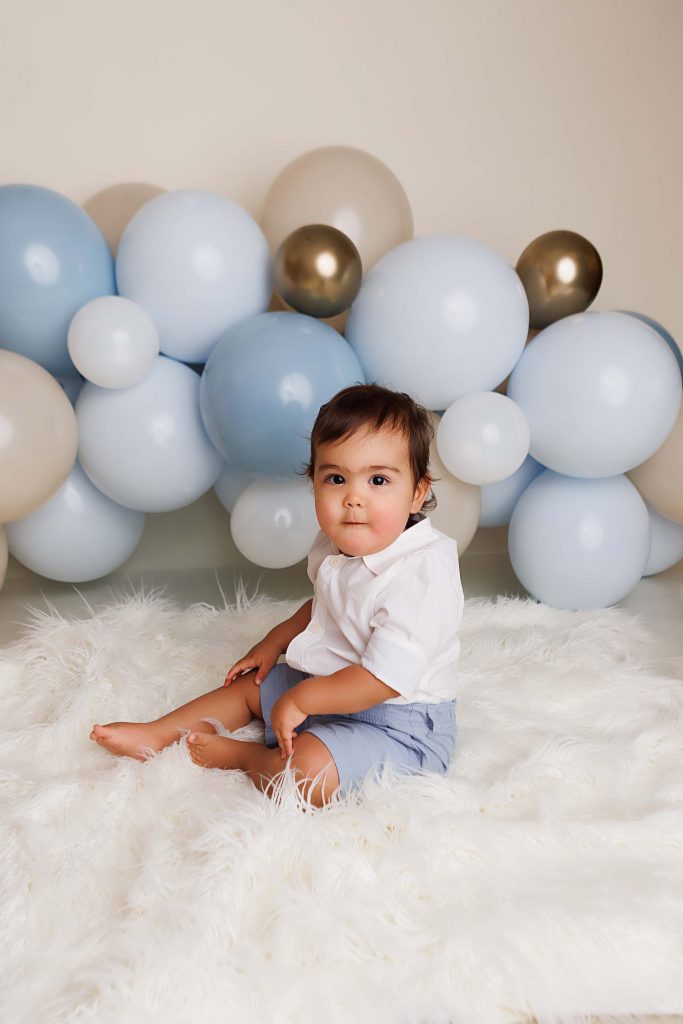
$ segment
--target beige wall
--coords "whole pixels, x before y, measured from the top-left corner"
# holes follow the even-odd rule
[[[118,0],[34,0],[21,4],[4,0],[0,57],[0,181],[32,183],[54,188],[82,204],[107,186],[131,180],[169,188],[207,188],[227,194],[258,216],[267,187],[287,161],[318,145],[346,143],[369,151],[387,163],[403,183],[413,207],[417,234],[455,231],[491,245],[512,263],[532,237],[555,228],[568,228],[586,235],[601,252],[605,274],[596,309],[629,308],[652,315],[683,340],[680,240],[683,233],[681,103],[683,99],[683,0],[348,0],[338,5],[314,0],[263,0],[239,5],[233,0]]]

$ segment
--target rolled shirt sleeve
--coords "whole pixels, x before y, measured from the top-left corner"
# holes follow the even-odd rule
[[[407,559],[401,570],[380,594],[371,619],[371,635],[361,662],[363,667],[404,697],[410,699],[420,687],[420,681],[433,669],[457,660],[459,649],[458,633],[462,618],[464,601],[460,584],[449,565],[441,559],[433,558],[428,550]]]

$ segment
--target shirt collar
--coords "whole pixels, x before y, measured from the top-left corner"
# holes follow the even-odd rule
[[[382,550],[365,556],[361,556],[367,568],[376,575],[384,571],[395,562],[412,552],[428,545],[438,540],[438,533],[434,530],[428,517],[424,516],[421,520],[403,531],[394,542]],[[340,552],[337,546],[332,544],[333,553],[339,554]]]

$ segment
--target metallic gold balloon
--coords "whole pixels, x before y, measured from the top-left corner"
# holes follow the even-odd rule
[[[356,246],[344,233],[329,225],[311,224],[300,228],[289,234],[277,251],[274,262],[274,291],[294,310],[319,318],[328,318],[340,313],[352,304],[360,288],[362,277],[361,259]]]
[[[600,287],[603,274],[602,262],[596,248],[580,234],[566,230],[556,230],[541,235],[529,244],[518,260],[516,270],[524,286],[530,306],[530,327],[541,329],[564,317],[585,311],[595,298]]]

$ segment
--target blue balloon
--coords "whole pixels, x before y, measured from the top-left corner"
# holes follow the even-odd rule
[[[509,556],[515,573],[522,584],[536,599],[553,606],[572,610],[607,607],[617,603],[638,583],[646,567],[651,542],[650,521],[646,504],[632,482],[624,474],[595,479],[576,478],[545,469],[524,491],[514,509],[508,533]]]
[[[509,524],[514,508],[521,495],[528,485],[546,468],[529,455],[518,469],[509,476],[497,482],[481,486],[481,506],[479,526],[484,528],[501,526]]]
[[[126,508],[112,501],[95,487],[77,462],[67,480],[52,498],[24,518],[5,525],[10,553],[30,570],[50,579],[67,582],[82,582],[101,578],[123,565],[138,545],[145,525],[145,513]]]
[[[680,349],[673,336],[667,331],[665,327],[652,318],[644,314],[633,312],[634,311],[623,310],[623,312],[638,319],[652,328],[665,340],[677,360],[683,379],[683,354]]]
[[[22,355],[40,364],[55,376],[73,376],[76,372],[67,350],[67,337],[70,321],[82,305],[95,297],[116,294],[113,256],[105,237],[87,213],[66,197],[49,189],[30,185],[7,185],[0,187],[0,346]]]
[[[360,362],[345,340],[330,326],[304,314],[285,312],[271,312],[254,315],[231,327],[218,342],[209,356],[201,379],[200,408],[206,430],[214,445],[227,461],[247,471],[265,476],[283,476],[300,471],[310,455],[310,434],[320,406],[345,386],[365,382]]]

